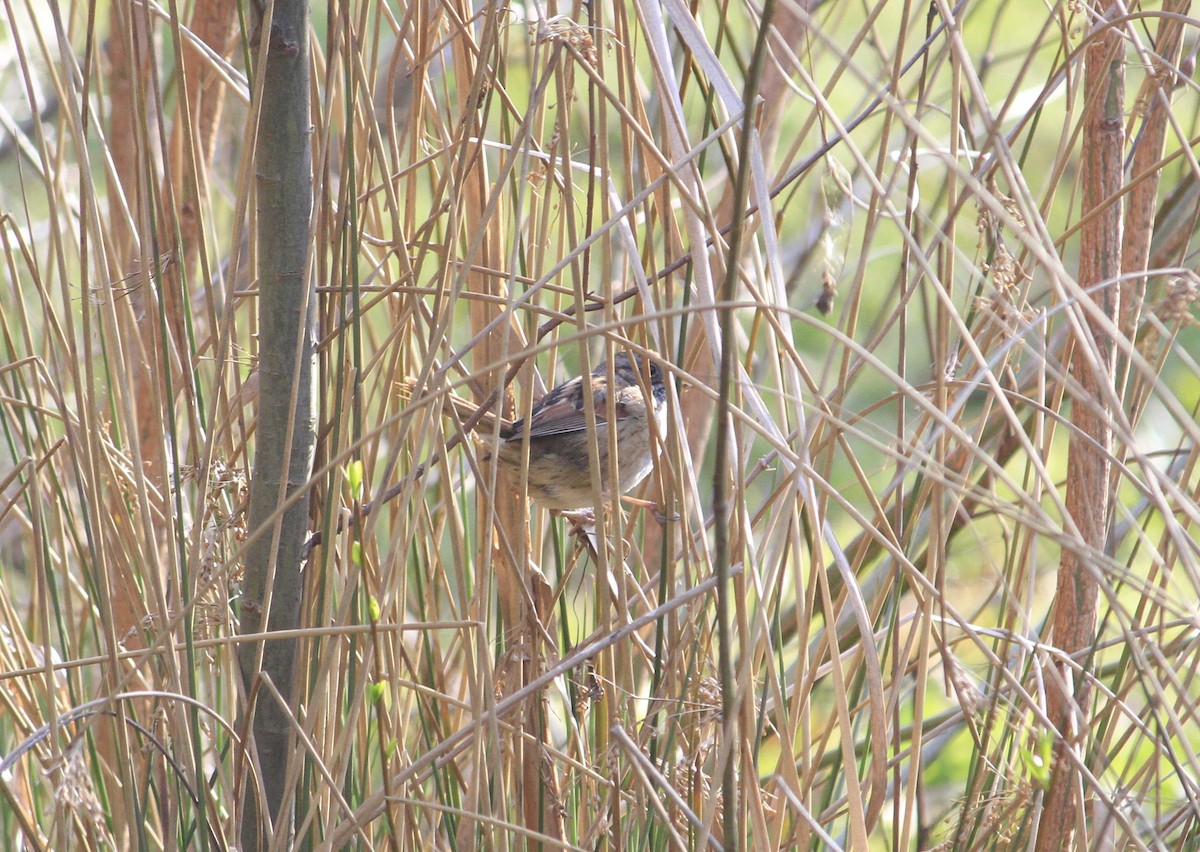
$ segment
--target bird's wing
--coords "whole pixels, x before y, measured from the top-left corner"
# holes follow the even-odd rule
[[[527,429],[530,439],[585,430],[587,426],[587,418],[582,393],[582,379],[576,379],[555,389],[538,401],[531,413]],[[607,382],[595,382],[593,389],[593,402],[597,423],[607,422]],[[619,421],[630,415],[628,407],[618,393],[616,416]],[[526,429],[525,421],[518,421],[514,426],[514,438],[519,437]]]

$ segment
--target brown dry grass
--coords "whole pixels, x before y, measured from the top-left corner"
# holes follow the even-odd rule
[[[1197,88],[1175,65],[1194,66],[1195,27],[1183,18],[1181,59],[1171,53],[1170,17],[1137,10],[1110,23],[1126,51],[1124,195],[1122,253],[1122,316],[1105,326],[1079,282],[1081,153],[1086,146],[1083,53],[1097,37],[1084,6],[1006,2],[931,6],[780,3],[748,137],[742,96],[759,22],[748,5],[619,3],[547,12],[361,0],[318,10],[314,33],[315,275],[320,299],[320,430],[312,526],[325,536],[309,564],[294,776],[297,846],[553,848],[694,848],[716,841],[760,847],[1006,849],[1030,845],[1049,776],[1056,671],[1091,685],[1067,757],[1087,806],[1071,815],[1078,844],[1181,849],[1200,836],[1197,605],[1200,594],[1195,261]],[[7,285],[0,294],[0,755],[0,834],[37,847],[222,847],[234,843],[240,791],[254,780],[242,750],[235,638],[247,479],[256,433],[254,226],[251,99],[240,19],[229,5],[182,7],[114,3],[110,9],[6,4],[0,68],[0,242]],[[447,391],[484,400],[520,362],[500,405],[516,410],[613,342],[656,353],[680,384],[655,474],[641,493],[669,517],[603,515],[590,542],[516,500],[439,410]],[[1066,510],[1072,411],[1093,406],[1108,413],[1112,514],[1104,541],[1089,539]],[[1050,627],[1055,572],[1067,552],[1099,589],[1095,641],[1068,659]],[[1117,375],[1096,374],[1103,405],[1076,379],[1089,325],[1113,341]],[[730,347],[728,443],[716,454],[721,342]],[[728,484],[727,573],[713,531],[714,476]],[[358,525],[341,525],[356,503],[394,492]],[[717,590],[729,605],[730,640],[718,642]],[[745,201],[734,190],[740,164],[748,167]]]

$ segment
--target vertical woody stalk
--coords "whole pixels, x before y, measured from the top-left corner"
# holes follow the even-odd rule
[[[297,628],[302,598],[301,552],[308,524],[308,494],[279,509],[296,490],[306,488],[312,472],[315,438],[315,302],[310,273],[312,186],[307,0],[274,0],[272,17],[260,27],[260,52],[261,98],[255,156],[257,204],[257,249],[259,280],[259,405],[249,515],[251,542],[247,548],[241,622],[243,634]],[[244,850],[261,849],[267,837],[262,833],[269,816],[274,835],[290,833],[291,815],[285,807],[287,762],[290,755],[295,641],[284,640],[242,644],[239,661],[253,710],[253,744],[262,773],[262,795],[252,783],[246,784],[241,839]],[[259,683],[268,678],[289,706],[285,707]]]
[[[1165,0],[1158,35],[1154,40],[1151,72],[1147,74],[1135,101],[1135,109],[1141,113],[1142,123],[1137,133],[1138,141],[1133,147],[1129,174],[1132,185],[1127,196],[1126,223],[1122,238],[1121,333],[1131,339],[1135,338],[1141,307],[1146,292],[1148,268],[1162,167],[1161,162],[1168,130],[1171,92],[1179,83],[1178,63],[1182,48],[1184,21],[1190,10],[1190,0]]]
[[[1122,184],[1124,129],[1124,50],[1120,35],[1102,19],[1085,56],[1086,109],[1082,159],[1082,216],[1088,220],[1081,232],[1078,306],[1073,312],[1074,342],[1069,368],[1080,388],[1071,408],[1072,426],[1068,460],[1066,506],[1078,543],[1063,548],[1058,574],[1052,626],[1053,641],[1062,653],[1084,663],[1082,671],[1060,663],[1047,685],[1048,715],[1060,735],[1055,746],[1052,776],[1038,827],[1037,852],[1068,848],[1077,818],[1082,780],[1076,766],[1084,758],[1092,686],[1085,655],[1094,644],[1099,593],[1098,569],[1085,554],[1104,551],[1111,508],[1110,462],[1112,437],[1109,406],[1114,394],[1115,348],[1109,329],[1114,328],[1119,310],[1118,276],[1121,270],[1122,207],[1118,194]]]

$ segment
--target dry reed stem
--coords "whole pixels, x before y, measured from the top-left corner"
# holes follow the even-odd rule
[[[1101,576],[1093,554],[1105,554],[1112,503],[1110,455],[1112,451],[1111,411],[1115,385],[1116,349],[1107,330],[1119,319],[1120,291],[1113,283],[1122,270],[1121,241],[1123,206],[1115,199],[1123,181],[1125,76],[1123,39],[1096,9],[1098,34],[1087,50],[1084,67],[1085,112],[1081,172],[1081,213],[1092,220],[1081,230],[1079,290],[1063,294],[1079,304],[1068,309],[1072,330],[1069,369],[1077,384],[1071,409],[1072,428],[1066,475],[1066,510],[1077,543],[1061,552],[1054,603],[1052,637],[1066,655],[1089,657],[1095,638]],[[1077,812],[1090,797],[1080,797],[1075,765],[1085,765],[1093,684],[1086,664],[1082,673],[1070,666],[1054,665],[1047,673],[1047,714],[1054,724],[1054,763],[1037,832],[1037,849],[1048,851],[1068,847],[1079,820]]]
[[[1177,15],[1133,8],[1111,26],[1127,44],[1130,177],[1095,207],[1128,206],[1125,236],[1150,258],[1109,283],[1147,291],[1138,315],[1097,327],[1118,353],[1127,398],[1111,412],[1113,527],[1100,549],[1069,523],[1065,453],[1079,407],[1077,241],[1102,219],[1080,208],[1084,55],[1098,37],[1073,5],[780,3],[760,103],[748,104],[762,143],[747,150],[738,131],[758,13],[738,4],[584,4],[591,18],[519,19],[513,6],[352,1],[319,13],[313,28],[314,259],[320,328],[320,454],[312,478],[304,630],[297,633],[303,709],[288,721],[302,746],[284,783],[297,810],[297,845],[516,846],[536,839],[578,847],[679,848],[723,833],[722,768],[738,769],[737,807],[748,846],[987,849],[1027,844],[1045,783],[1050,663],[1091,684],[1089,761],[1076,775],[1096,832],[1135,849],[1149,831],[1178,846],[1196,823],[1194,602],[1198,592],[1194,294],[1188,255],[1200,182],[1191,150],[1200,103],[1188,79],[1144,116],[1135,97],[1178,21],[1187,65],[1192,27]],[[236,836],[235,737],[223,726],[239,709],[236,636],[243,552],[259,531],[246,529],[245,487],[258,427],[255,248],[245,242],[253,203],[245,35],[223,59],[161,5],[118,4],[118,21],[140,15],[150,28],[141,97],[160,112],[120,123],[102,44],[119,35],[81,6],[51,14],[7,3],[1,80],[0,256],[8,286],[0,291],[0,674],[3,696],[0,830],[46,845],[218,846]],[[543,390],[627,342],[674,375],[660,463],[642,493],[668,515],[602,516],[602,534],[580,542],[520,499],[441,412],[448,391],[517,417]],[[716,675],[712,436],[719,370],[713,336],[719,311],[733,316],[729,459],[734,696]],[[1099,592],[1093,656],[1064,656],[1048,621],[1055,568],[1066,552],[1091,554]],[[199,230],[170,280],[139,273],[125,244],[168,240],[144,211],[194,199]],[[168,358],[139,325],[162,328],[157,287],[171,280],[185,329]],[[220,81],[222,113],[185,125],[181,92],[194,111],[198,68]],[[737,218],[747,226],[732,301],[717,296]],[[123,694],[119,718],[72,714],[92,699]],[[743,161],[752,169],[747,203],[734,204],[734,174]],[[151,400],[163,428],[140,434],[143,401]],[[144,350],[146,394],[124,378]],[[731,697],[740,709],[733,738],[718,709]]]

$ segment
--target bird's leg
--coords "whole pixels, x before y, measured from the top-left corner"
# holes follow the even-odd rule
[[[668,515],[660,504],[654,501],[645,500],[625,495],[620,500],[644,509],[650,510],[658,522],[664,525],[669,521],[677,521],[680,519],[679,515],[673,513]]]

